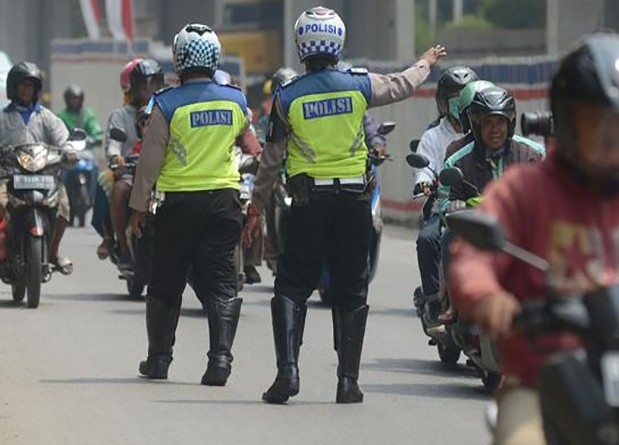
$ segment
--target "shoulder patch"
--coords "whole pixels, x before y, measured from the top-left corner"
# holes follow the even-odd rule
[[[242,92],[242,88],[239,86],[231,84],[227,84],[223,85],[220,85],[220,86],[234,89]]]
[[[174,88],[174,87],[169,85],[169,86],[164,87],[158,90],[154,93],[154,96],[157,96],[162,94]]]
[[[352,67],[348,70],[351,74],[362,75],[368,74],[368,72],[369,72],[367,68],[359,67]]]
[[[295,76],[295,77],[288,79],[280,85],[280,88],[285,88],[294,83],[302,77],[303,76]]]

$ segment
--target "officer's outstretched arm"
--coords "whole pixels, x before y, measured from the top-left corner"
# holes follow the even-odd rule
[[[429,76],[431,67],[447,54],[444,47],[438,45],[431,48],[413,65],[402,72],[383,75],[375,73],[369,73],[372,94],[369,107],[373,107],[391,104],[411,97],[414,92]]]

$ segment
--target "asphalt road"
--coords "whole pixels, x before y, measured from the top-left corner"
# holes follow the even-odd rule
[[[384,236],[378,273],[370,291],[370,312],[360,378],[366,402],[359,405],[335,405],[336,356],[332,348],[331,313],[315,296],[310,300],[304,345],[301,352],[301,393],[286,406],[271,406],[259,399],[276,374],[269,305],[273,283],[266,269],[262,269],[263,285],[249,286],[242,292],[244,303],[234,353],[233,373],[225,388],[212,388],[198,384],[205,367],[208,338],[206,319],[191,289],[185,292],[174,357],[167,382],[151,382],[137,377],[137,365],[147,351],[143,300],[130,299],[112,264],[96,259],[95,248],[99,241],[91,229],[70,229],[65,237],[64,251],[76,264],[72,277],[54,276],[51,282],[44,285],[40,308],[33,310],[12,302],[8,286],[0,285],[0,444],[195,444],[199,443],[248,444],[489,444],[482,414],[490,396],[462,360],[456,368],[446,369],[438,361],[435,348],[429,347],[411,308],[412,287],[419,282],[411,230],[388,227]]]

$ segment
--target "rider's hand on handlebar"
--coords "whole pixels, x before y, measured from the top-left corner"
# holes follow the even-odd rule
[[[133,209],[130,220],[130,224],[131,230],[133,234],[140,238],[142,237],[142,230],[145,224],[145,212],[141,212]]]
[[[427,196],[431,194],[433,185],[433,183],[428,181],[425,181],[418,183],[415,190],[419,190],[419,193],[422,193]]]
[[[508,336],[512,330],[512,322],[515,316],[519,313],[521,306],[514,296],[506,292],[502,292],[493,295],[489,295],[475,302],[471,310],[471,318],[476,323],[493,338]]]
[[[116,164],[119,167],[124,167],[125,165],[125,160],[123,156],[121,155],[116,155],[111,158],[111,162],[112,164]]]
[[[373,148],[375,156],[379,159],[388,157],[387,151],[386,147],[385,147],[381,145],[377,145],[373,147]]]
[[[451,200],[447,205],[446,213],[451,214],[449,213],[454,213],[458,211],[463,210],[467,208],[467,205],[465,201],[457,200]]]
[[[426,60],[429,64],[431,66],[435,65],[441,58],[447,55],[446,49],[441,45],[435,45],[427,50],[420,58]]]
[[[67,162],[71,165],[73,165],[78,162],[78,156],[76,153],[72,152],[66,152],[65,154],[65,158]]]

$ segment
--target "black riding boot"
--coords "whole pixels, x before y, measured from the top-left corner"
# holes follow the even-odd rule
[[[369,306],[363,305],[351,311],[335,306],[333,310],[334,332],[334,345],[338,355],[338,382],[336,398],[336,403],[361,403],[363,400],[363,394],[360,389],[357,382],[358,378],[362,349]]]
[[[279,404],[286,402],[289,398],[299,393],[299,381],[298,362],[300,346],[302,342],[307,306],[303,303],[296,303],[284,296],[275,296],[271,301],[272,323],[278,370],[275,381],[267,391],[263,394],[262,399],[268,403]]]
[[[231,372],[231,363],[233,359],[231,350],[236,332],[242,303],[242,299],[237,297],[224,301],[220,300],[208,299],[206,303],[208,319],[210,347],[208,353],[208,363],[207,368],[201,380],[201,384],[212,386],[224,386]]]
[[[172,349],[174,342],[176,329],[180,312],[180,307],[170,307],[158,299],[148,296],[146,300],[146,320],[148,340],[149,344],[148,351],[148,358],[144,361],[140,362],[139,369],[140,374],[145,377],[151,379],[167,379],[168,369],[172,359]]]

